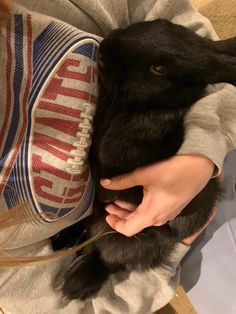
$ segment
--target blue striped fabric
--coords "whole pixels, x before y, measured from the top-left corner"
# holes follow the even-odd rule
[[[23,73],[23,19],[21,15],[15,15],[15,29],[18,29],[15,32],[15,68],[13,80],[14,88],[14,96],[13,113],[11,119],[10,127],[8,131],[8,136],[3,151],[3,153],[0,159],[0,172],[1,172],[13,144],[16,134],[19,122],[20,106],[20,95],[22,83]]]

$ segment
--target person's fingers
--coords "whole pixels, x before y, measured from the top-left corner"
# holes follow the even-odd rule
[[[175,218],[171,218],[174,216],[166,216],[164,212],[164,214],[162,213],[158,215],[155,211],[155,209],[151,209],[151,210],[153,213],[152,225],[157,227],[161,226],[165,224],[169,221],[170,221]]]
[[[171,204],[171,206],[175,209],[173,214],[172,210],[167,216],[166,211],[161,208],[157,211],[156,209],[152,209],[156,212],[155,222],[154,226],[161,226],[165,224],[170,221],[174,220],[178,215],[181,211],[182,207],[174,207],[175,204]],[[172,207],[170,207],[166,206],[166,210],[167,210]],[[165,210],[165,207],[164,208]]]
[[[122,208],[131,212],[134,212],[132,211],[136,210],[137,206],[135,205],[122,200],[118,200],[114,201],[115,204],[121,208]]]
[[[135,212],[129,214],[126,218],[127,219],[120,219],[116,216],[112,215],[106,217],[106,220],[110,226],[118,232],[123,234],[126,236],[130,237],[136,234],[146,228],[154,224],[154,221],[150,214],[144,213],[143,214],[142,207],[142,203],[136,210]]]
[[[171,220],[171,219],[162,218],[164,219],[160,218],[162,219],[157,219],[156,223],[152,225],[158,227],[159,227],[167,223],[167,222]]]
[[[130,211],[128,211],[113,204],[108,204],[110,205],[107,205],[105,209],[106,209],[106,210],[110,215],[114,215],[121,219],[127,219],[130,214]]]
[[[110,215],[106,217],[106,220],[109,225],[118,232],[121,233],[126,236],[129,237],[133,236],[144,229],[146,226],[144,225],[143,218],[138,215],[127,220],[123,220],[118,218],[119,217],[112,215]]]
[[[140,170],[138,169],[135,170],[127,174],[121,175],[111,178],[102,179],[101,178],[100,183],[104,188],[108,189],[117,190],[122,190],[135,186],[144,184],[143,183],[143,180],[141,175],[140,174]],[[141,183],[142,180],[142,184]]]

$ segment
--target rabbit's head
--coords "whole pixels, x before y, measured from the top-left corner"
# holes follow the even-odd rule
[[[224,82],[234,83],[236,80],[236,39],[225,41],[214,42],[208,39],[204,39],[185,27],[174,24],[166,20],[160,19],[154,21],[135,23],[123,29],[117,29],[111,32],[102,42],[100,46],[98,60],[99,78],[102,91],[106,94],[112,93],[111,98],[116,98],[119,102],[113,102],[125,107],[139,109],[146,107],[168,110],[189,106],[196,100],[201,97],[205,87],[209,84]]]

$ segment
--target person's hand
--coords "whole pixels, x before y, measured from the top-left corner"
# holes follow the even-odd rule
[[[106,209],[109,214],[106,218],[107,223],[115,230],[127,236],[132,236],[149,226],[160,226],[164,224],[168,221],[174,219],[183,209],[204,187],[212,176],[214,168],[214,163],[206,157],[201,155],[180,155],[159,163],[137,169],[130,173],[109,179],[104,179],[100,181],[104,188],[115,190],[122,190],[139,185],[143,186],[144,193],[142,203],[137,207],[119,200],[112,204],[107,205]]]

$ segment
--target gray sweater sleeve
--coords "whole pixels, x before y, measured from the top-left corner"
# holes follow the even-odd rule
[[[220,174],[226,154],[233,149],[236,148],[236,87],[224,83],[209,87],[206,96],[196,103],[191,110],[188,115],[185,122],[186,126],[186,138],[178,153],[179,155],[184,154],[201,154],[210,158],[216,164],[214,176]]]

